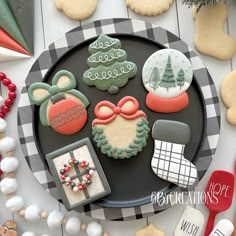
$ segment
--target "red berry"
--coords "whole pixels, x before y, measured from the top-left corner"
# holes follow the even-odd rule
[[[65,180],[66,176],[65,175],[61,175],[61,179],[64,180]]]
[[[5,116],[5,114],[1,112],[0,113],[0,118],[2,118],[2,120]]]
[[[8,95],[9,98],[13,100],[16,98],[16,93],[14,92],[9,92]]]
[[[86,177],[87,180],[90,180],[91,179],[91,175],[89,174],[87,174]]]
[[[14,102],[12,102],[14,101],[8,98],[5,100],[5,105],[9,107],[13,105]]]
[[[63,169],[67,172],[71,169],[69,168],[71,167],[67,166]]]
[[[84,162],[82,162],[79,164],[81,168],[84,168],[85,166]]]
[[[7,85],[11,84],[11,80],[7,78],[4,78],[2,81],[2,82],[5,86],[9,86]]]
[[[6,79],[6,77],[5,73],[1,72],[0,73],[0,78],[1,82],[5,77]]]
[[[84,189],[85,188],[81,185],[79,185],[79,189],[80,191]]]
[[[12,83],[8,85],[8,87],[9,91],[13,92],[16,91],[16,85]]]
[[[5,114],[9,112],[10,110],[10,108],[6,106],[3,106],[1,109],[1,111]]]
[[[0,168],[0,177],[3,173],[3,172]]]

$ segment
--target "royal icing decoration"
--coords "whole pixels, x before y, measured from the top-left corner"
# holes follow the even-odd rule
[[[95,108],[95,114],[97,118],[92,123],[94,139],[103,154],[105,154],[110,157],[124,159],[129,158],[138,154],[146,145],[146,141],[148,137],[149,130],[147,118],[145,113],[139,109],[139,103],[135,98],[130,96],[126,96],[120,100],[116,106],[112,103],[108,101],[103,101],[97,104]]]
[[[70,210],[87,204],[95,201],[107,195],[111,192],[110,188],[97,157],[89,138],[84,139],[72,144],[57,150],[51,153],[46,156],[50,169],[55,181],[62,200],[67,209]]]
[[[95,86],[100,90],[107,90],[110,94],[114,94],[119,92],[119,88],[125,86],[128,82],[129,78],[131,78],[135,76],[137,72],[137,67],[133,62],[127,61],[127,53],[121,49],[121,44],[120,40],[111,38],[105,34],[101,34],[98,39],[89,46],[89,51],[91,55],[88,59],[87,62],[90,69],[85,72],[83,78],[84,82],[89,86]]]
[[[212,231],[214,226],[215,218],[217,214],[226,210],[231,206],[233,198],[234,192],[234,176],[232,173],[225,171],[219,170],[215,170],[212,174],[210,178],[206,187],[205,194],[206,192],[206,198],[204,202],[206,206],[209,210],[210,212],[205,232],[204,236],[209,236]]]
[[[149,93],[146,99],[146,103],[149,108],[157,112],[165,112],[163,113],[176,112],[182,110],[187,107],[188,103],[189,103],[188,96],[185,91],[188,89],[192,81],[193,73],[192,67],[190,62],[185,55],[178,51],[173,49],[164,49],[158,51],[151,55],[145,63],[143,69],[142,75],[143,83],[145,87]]]
[[[195,166],[188,160],[184,157],[184,153],[185,145],[189,142],[190,138],[190,130],[189,126],[183,123],[174,121],[162,120],[158,120],[153,124],[152,135],[155,144],[153,157],[151,162],[151,166],[155,174],[159,177],[163,179],[173,183],[183,188],[188,188],[192,186],[196,182],[197,178],[197,170]]]
[[[28,92],[31,102],[37,105],[40,105],[40,118],[42,125],[46,126],[50,126],[57,132],[64,134],[73,134],[81,130],[84,126],[87,120],[87,112],[86,108],[89,104],[88,100],[82,93],[77,90],[75,90],[76,86],[76,80],[73,74],[68,71],[63,70],[58,72],[57,72],[52,81],[52,86],[47,85],[49,84],[39,82],[39,83],[32,84],[29,88]]]

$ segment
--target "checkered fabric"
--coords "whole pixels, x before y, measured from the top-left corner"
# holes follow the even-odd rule
[[[155,174],[156,174],[161,178],[173,183],[183,188],[188,188],[192,186],[196,182],[197,178],[197,171],[195,166],[188,160],[184,158],[184,151],[185,145],[177,144],[156,140],[155,139],[155,144],[154,153],[151,164],[153,170]]]
[[[198,159],[195,164],[198,170],[199,179],[203,176],[210,164],[216,150],[219,135],[220,125],[220,105],[215,87],[210,75],[199,57],[195,54],[191,48],[175,35],[164,29],[143,21],[128,19],[107,19],[97,21],[78,27],[67,33],[55,42],[50,45],[48,49],[41,54],[32,67],[25,82],[25,86],[22,90],[19,104],[18,117],[18,131],[23,152],[32,172],[41,185],[53,196],[58,199],[59,198],[54,181],[38,152],[37,145],[33,131],[32,123],[34,115],[34,107],[30,102],[27,93],[27,88],[33,83],[42,81],[45,74],[52,65],[66,52],[71,48],[87,39],[95,37],[102,33],[108,34],[113,33],[138,35],[155,41],[167,47],[179,50],[187,56],[191,62],[194,70],[194,75],[203,95],[206,109],[207,121],[206,137]],[[103,208],[94,204],[90,204],[78,210],[91,217],[106,220],[132,220],[150,216],[170,206],[171,204],[161,207],[157,204],[147,204],[142,206],[130,208]]]

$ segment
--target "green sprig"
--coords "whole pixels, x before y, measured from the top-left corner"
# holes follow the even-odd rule
[[[189,6],[190,7],[195,6],[199,9],[198,10],[203,6],[206,6],[213,5],[221,3],[226,3],[226,0],[183,0],[183,4],[185,4]]]

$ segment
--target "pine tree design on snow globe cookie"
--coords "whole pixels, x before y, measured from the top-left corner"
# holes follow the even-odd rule
[[[136,75],[137,71],[137,66],[133,62],[127,61],[127,53],[121,49],[121,43],[119,39],[112,38],[102,33],[96,41],[89,45],[89,53],[92,55],[87,59],[87,64],[91,68],[84,72],[83,79],[85,83],[89,86],[96,86],[97,89],[102,90],[107,90],[111,94],[115,94],[119,92],[119,88],[125,86],[128,82],[128,80]]]
[[[73,74],[65,70],[61,70],[55,74],[52,80],[52,86],[45,83],[40,82],[32,84],[29,88],[28,92],[31,102],[37,105],[40,105],[40,120],[43,126],[50,126],[57,132],[63,134],[73,134],[81,130],[84,126],[87,120],[87,112],[86,108],[89,104],[88,100],[82,93],[77,90],[75,90],[76,86],[76,80]]]
[[[96,105],[95,110],[95,114],[97,118],[92,123],[94,139],[103,154],[105,154],[109,157],[112,157],[116,159],[122,159],[129,158],[138,154],[146,145],[149,131],[148,122],[146,115],[143,111],[139,110],[139,103],[135,98],[130,96],[126,96],[121,99],[116,106],[112,103],[108,101],[102,101]]]
[[[143,83],[145,87],[149,93],[146,98],[146,103],[147,107],[152,110],[157,112],[168,113],[181,111],[187,107],[189,103],[189,99],[186,91],[189,87],[192,81],[193,75],[193,70],[190,62],[186,56],[180,52],[176,50],[172,49],[164,49],[158,51],[151,55],[145,63],[143,69],[142,73]]]

